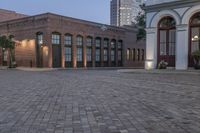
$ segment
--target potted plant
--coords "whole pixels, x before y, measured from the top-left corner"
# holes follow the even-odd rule
[[[161,60],[158,65],[158,69],[166,69],[168,65],[168,63],[163,60]]]
[[[194,52],[193,51],[192,55],[194,63],[194,68],[196,69],[200,69],[200,50],[198,50]]]

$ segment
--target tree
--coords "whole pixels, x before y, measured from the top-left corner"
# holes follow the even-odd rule
[[[12,65],[14,65],[13,61],[14,63],[14,56],[15,42],[13,40],[13,36],[11,35],[7,37],[5,36],[0,36],[0,46],[3,50],[3,54],[4,54],[4,50],[7,50],[5,49],[9,50],[10,58],[9,57],[10,60],[9,61],[10,67],[15,67]]]
[[[147,39],[146,38],[146,33],[145,29],[146,25],[146,15],[143,13],[139,13],[137,17],[136,18],[136,25],[138,29],[137,40]]]

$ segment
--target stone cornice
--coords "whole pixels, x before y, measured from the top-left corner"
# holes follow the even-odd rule
[[[181,8],[186,7],[190,7],[196,5],[198,4],[196,3],[200,4],[200,1],[198,0],[179,0],[177,1],[169,2],[165,3],[152,5],[146,6],[143,7],[143,8],[147,13],[149,12],[153,12],[160,11],[162,8],[162,10],[171,9]]]

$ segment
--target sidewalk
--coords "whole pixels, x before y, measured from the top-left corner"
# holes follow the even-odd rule
[[[0,66],[0,70],[7,70],[9,68],[6,66]]]
[[[15,70],[28,71],[37,72],[50,71],[59,70],[55,68],[34,68],[22,67],[18,67],[14,69],[17,69]]]
[[[138,73],[153,74],[187,74],[200,75],[200,70],[188,69],[190,70],[183,70],[167,69],[163,70],[157,69],[153,70],[137,69],[121,69],[119,70],[118,71],[118,72],[127,73],[136,73],[140,74]]]

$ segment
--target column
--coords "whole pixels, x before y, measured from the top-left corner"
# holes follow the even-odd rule
[[[48,49],[48,60],[47,58],[48,62],[47,60],[48,63],[47,64],[49,68],[52,68],[53,67],[52,62],[53,64],[52,59],[53,61],[52,57],[53,59],[52,52],[52,33],[49,31],[48,31],[44,33],[44,38],[45,42],[44,42],[48,48],[47,51]]]
[[[188,37],[189,39],[188,32],[189,34],[188,30],[188,28],[189,30],[188,25],[179,25],[175,28],[177,28],[176,37],[176,69],[179,70],[186,70],[188,67],[188,41],[189,43]]]
[[[147,28],[146,30],[147,34],[146,41],[146,58],[145,65],[145,69],[155,69],[157,65],[157,28]]]

